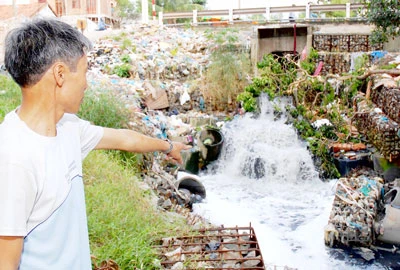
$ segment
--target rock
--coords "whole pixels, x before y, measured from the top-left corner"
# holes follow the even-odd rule
[[[163,209],[167,210],[171,209],[172,205],[172,203],[170,199],[168,199],[164,201],[161,206]]]
[[[182,262],[178,262],[174,264],[171,268],[171,269],[176,270],[181,270],[185,269],[184,264]]]
[[[400,168],[396,167],[390,167],[390,168],[384,171],[383,175],[383,179],[384,179],[386,183],[394,181],[396,179],[400,178]]]
[[[356,253],[360,255],[364,260],[369,261],[373,260],[375,259],[375,255],[373,251],[370,249],[364,247],[360,247],[355,249]]]

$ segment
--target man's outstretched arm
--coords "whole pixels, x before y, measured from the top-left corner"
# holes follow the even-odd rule
[[[20,261],[21,254],[23,246],[23,237],[19,236],[0,236],[0,270],[14,270],[18,269]]]
[[[139,153],[144,153],[158,151],[168,151],[171,147],[170,143],[164,140],[159,139],[144,135],[138,132],[126,129],[120,129],[104,128],[104,133],[103,137],[100,141],[96,147],[96,149],[113,149]],[[186,149],[190,149],[192,147],[179,142],[172,142],[172,148],[168,155],[172,158],[179,163],[182,163],[181,151]]]

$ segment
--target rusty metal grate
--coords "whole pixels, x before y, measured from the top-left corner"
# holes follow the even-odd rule
[[[193,235],[187,236],[163,238],[156,247],[161,258],[161,264],[164,269],[253,269],[265,269],[263,259],[254,230],[251,226],[249,227],[232,227],[226,228],[222,227],[202,229],[194,231]]]

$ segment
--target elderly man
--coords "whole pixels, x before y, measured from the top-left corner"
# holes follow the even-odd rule
[[[157,139],[126,129],[111,129],[93,125],[75,115],[78,111],[87,87],[86,74],[88,67],[86,53],[91,47],[90,41],[77,30],[69,25],[54,19],[35,19],[13,30],[7,35],[5,43],[5,67],[22,90],[22,104],[7,114],[0,128],[0,269],[91,269],[86,212],[82,176],[82,161],[92,149],[116,149],[140,153],[156,151],[162,151],[177,162],[182,162],[180,151],[191,147],[180,143]]]

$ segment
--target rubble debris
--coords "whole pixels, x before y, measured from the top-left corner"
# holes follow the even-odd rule
[[[113,89],[120,91],[121,96],[125,95],[130,97],[137,96],[142,100],[142,105],[147,106],[150,110],[168,108],[176,113],[185,112],[194,108],[201,108],[201,93],[195,85],[195,80],[199,79],[209,62],[208,49],[208,42],[201,32],[174,28],[166,28],[156,25],[145,27],[133,26],[131,32],[121,33],[117,36],[100,39],[94,46],[93,50],[88,53],[89,71],[90,82],[95,86],[101,81]],[[111,74],[120,74],[120,76]]]
[[[341,143],[335,142],[330,145],[329,148],[331,152],[331,156],[333,157],[334,163],[339,172],[342,176],[347,176],[351,171],[353,169],[360,167],[368,167],[373,168],[373,164],[371,158],[371,153],[367,147],[364,143]]]
[[[354,170],[350,176],[346,178],[340,178],[337,183],[335,195],[328,223],[325,227],[324,239],[326,245],[331,247],[338,246],[344,246],[352,248],[355,253],[359,255],[367,261],[375,260],[375,255],[374,251],[384,251],[394,253],[398,253],[400,242],[400,177],[386,184],[385,182],[373,169],[364,169]],[[389,244],[393,248],[386,248]]]
[[[374,229],[375,220],[377,219],[379,209],[378,204],[381,199],[381,193],[383,186],[383,179],[375,175],[366,174],[355,175],[345,178],[340,178],[337,183],[335,195],[330,215],[328,224],[325,228],[325,244],[331,247],[340,244],[346,246],[360,246],[367,247],[372,245],[376,239],[376,233]]]
[[[397,87],[391,88],[386,87],[381,84],[376,84],[371,94],[371,99],[386,115],[396,123],[400,123],[400,112],[398,107],[400,103],[400,88]]]
[[[372,106],[367,100],[362,100],[357,103],[357,111],[353,120],[359,132],[365,135],[368,139],[379,151],[384,157],[390,161],[400,158],[400,147],[399,124],[395,121],[391,119],[384,113],[380,110],[375,110],[376,106]]]
[[[371,261],[375,259],[375,252],[370,249],[363,247],[358,247],[360,248],[356,248],[356,253],[360,255],[363,259],[367,261]]]

